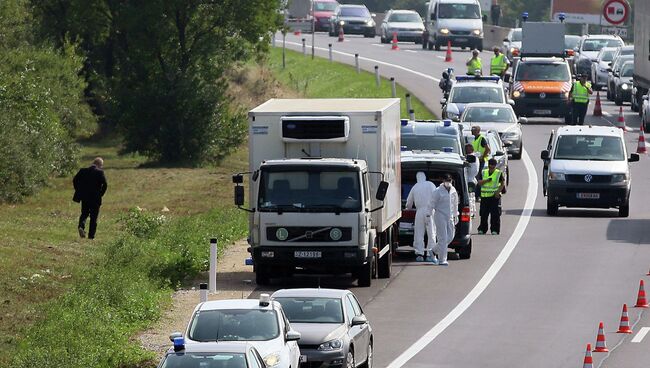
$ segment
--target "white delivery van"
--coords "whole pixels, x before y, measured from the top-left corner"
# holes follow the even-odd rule
[[[628,163],[638,161],[640,156],[634,152],[628,155],[625,143],[623,130],[615,127],[589,126],[565,126],[551,133],[547,149],[541,152],[541,157],[544,162],[543,185],[544,193],[547,197],[547,214],[553,216],[557,214],[559,206],[595,208],[618,208],[620,217],[629,217],[629,199],[631,188],[631,175]]]
[[[431,0],[428,4],[425,25],[425,31],[423,35],[423,48],[439,50],[441,46],[445,46],[450,42],[452,46],[483,50],[483,26],[481,14],[481,8],[478,0]]]
[[[281,276],[304,270],[326,273],[352,273],[358,280],[360,286],[369,286],[373,277],[390,278],[391,262],[391,244],[397,241],[397,223],[401,215],[400,180],[400,99],[272,99],[249,112],[249,124],[250,206],[249,243],[258,284],[267,284],[272,276]],[[234,176],[236,206],[244,207],[243,173]]]

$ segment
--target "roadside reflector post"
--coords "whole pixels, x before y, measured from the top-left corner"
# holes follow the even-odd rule
[[[276,43],[275,32],[272,32],[271,35],[271,41],[272,47],[276,47]]]
[[[396,82],[394,77],[392,77],[390,78],[391,84],[391,92],[392,98],[396,98],[397,97],[396,88]]]
[[[409,113],[409,115],[412,109],[412,106],[411,97],[410,93],[407,93],[405,96],[407,106],[407,110]]]
[[[331,62],[333,61],[332,48],[332,44],[330,44],[332,43],[328,44],[329,52],[329,61]]]
[[[409,116],[410,120],[415,120],[415,116],[414,109],[409,109]]]
[[[199,287],[200,291],[200,302],[202,303],[207,301],[208,299],[208,284],[206,283],[200,283]]]
[[[355,65],[357,74],[361,73],[360,72],[359,55],[357,52],[355,55]]]
[[[209,293],[216,293],[216,284],[217,262],[217,238],[210,238],[210,248],[209,271]]]
[[[302,51],[303,55],[306,55],[306,39],[304,38],[302,38]]]
[[[378,89],[380,86],[380,82],[379,67],[380,66],[376,65],[374,67],[375,74],[376,86]]]

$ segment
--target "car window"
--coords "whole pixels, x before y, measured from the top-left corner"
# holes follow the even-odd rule
[[[419,15],[415,13],[394,13],[389,16],[388,21],[389,22],[421,22],[421,19]]]
[[[610,50],[606,51],[601,51],[600,61],[612,61],[615,51],[613,50]]]
[[[444,151],[444,148],[450,147],[454,153],[460,153],[460,146],[458,140],[455,136],[445,135],[440,135],[436,136],[430,135],[401,135],[401,144],[405,149],[414,151],[418,150],[427,151]]]
[[[357,314],[356,313],[353,306],[351,302],[348,298],[345,298],[345,303],[344,301],[346,314],[349,323],[350,322],[351,322],[353,317]]]
[[[262,368],[261,364],[258,360],[257,356],[251,351],[250,350],[248,354],[249,366],[251,368]]]
[[[571,77],[567,65],[563,63],[520,63],[518,65],[515,78],[518,81],[568,81]]]
[[[522,41],[522,30],[520,29],[514,29],[513,31],[512,29],[512,34],[510,40],[511,41],[516,41],[514,42]]]
[[[467,109],[463,118],[463,122],[490,122],[515,123],[516,119],[511,109],[503,107],[494,108],[481,106],[482,107],[471,107]]]
[[[622,46],[622,41],[615,39],[585,39],[582,46],[582,51],[600,51],[604,47],[615,47]]]
[[[495,136],[491,134],[490,134],[486,137],[488,137],[488,143],[492,152],[493,156],[496,152],[496,151],[500,151],[501,149],[499,142]]]
[[[479,5],[475,4],[455,4],[439,4],[439,13],[438,15],[439,19],[480,19]]]
[[[478,102],[495,103],[503,103],[504,101],[503,89],[499,87],[464,86],[466,87],[456,87],[452,88],[450,99],[450,103],[474,103]]]
[[[361,311],[360,308],[353,298],[348,294],[346,297],[347,301],[351,306],[353,310],[354,316],[358,316],[361,315]]]
[[[314,7],[314,11],[335,11],[338,4],[337,2],[323,2],[315,1],[313,5]]]
[[[336,298],[292,297],[279,297],[274,299],[281,304],[290,322],[295,323],[343,323],[343,311],[340,299]]]
[[[367,17],[371,16],[367,8],[363,7],[344,7],[340,9],[341,16],[360,17]]]
[[[625,63],[627,64],[623,64],[622,68],[620,73],[621,77],[631,77],[633,76],[634,68],[634,64],[630,63]]]
[[[189,338],[196,341],[264,341],[273,339],[279,336],[280,331],[277,313],[273,310],[227,309],[229,310],[210,310],[197,312],[194,316],[190,325]]]
[[[554,159],[573,160],[610,161],[625,161],[625,155],[620,137],[584,135],[562,135],[558,137],[555,152]]]
[[[347,298],[351,298],[353,306],[357,315],[362,315],[363,313],[363,311],[357,299],[353,294],[349,294]]]
[[[615,59],[615,63],[612,69],[615,71],[618,71],[625,61],[628,61],[633,60],[633,56],[625,55],[621,55],[623,56],[618,57]]]

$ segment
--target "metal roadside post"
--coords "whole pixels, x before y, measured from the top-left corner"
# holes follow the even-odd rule
[[[409,116],[410,120],[415,120],[415,116],[414,109],[409,109]]]
[[[376,65],[374,67],[375,73],[376,87],[379,88],[380,86],[380,82],[379,67],[380,66]]]
[[[272,47],[276,47],[276,45],[275,32],[272,32],[271,35],[271,39]]]
[[[390,78],[391,84],[391,94],[392,98],[396,98],[397,97],[396,88],[396,82],[394,77],[392,77]]]
[[[361,73],[360,72],[359,55],[358,53],[355,53],[355,65],[357,74]]]
[[[200,283],[199,287],[200,291],[200,302],[203,303],[207,301],[208,299],[208,284],[206,283]]]
[[[306,55],[306,39],[304,38],[302,38],[302,51],[303,55],[307,56]]]
[[[329,52],[329,61],[331,62],[333,61],[332,50],[332,44],[330,44],[332,43],[328,44]]]
[[[411,109],[412,111],[412,106],[411,97],[410,93],[407,93],[405,96],[407,106],[407,110],[410,114]]]
[[[286,32],[287,32],[286,28],[283,28],[282,31],[283,38],[282,45],[282,68],[285,69],[286,67]]]
[[[312,15],[311,30],[312,37],[311,44],[311,55],[312,61],[315,57],[315,25],[316,19],[314,15],[314,1],[311,1],[311,17]]]
[[[210,238],[210,248],[209,271],[209,293],[216,293],[216,284],[217,262],[217,238]]]

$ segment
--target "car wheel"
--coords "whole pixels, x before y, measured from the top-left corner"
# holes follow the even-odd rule
[[[623,102],[622,97],[619,97],[619,94],[615,92],[614,93],[614,101],[616,106],[622,106],[623,104]]]
[[[346,368],[356,368],[355,365],[354,356],[354,352],[352,347],[350,347],[347,353],[346,358]]]
[[[556,216],[558,213],[558,204],[552,201],[550,197],[547,197],[547,215],[552,216]]]
[[[619,207],[619,217],[629,217],[629,203],[626,203],[626,204]]]
[[[519,147],[519,152],[517,153],[513,153],[512,158],[516,160],[520,160],[522,156],[523,150],[523,143],[521,143]]]
[[[470,259],[471,255],[472,247],[472,240],[470,239],[469,243],[464,247],[456,249],[456,253],[458,254],[460,260],[461,259]]]
[[[373,366],[373,344],[372,340],[371,340],[368,346],[367,351],[367,356],[366,361],[363,365],[364,368],[372,368]]]

